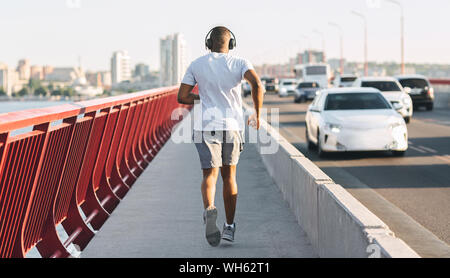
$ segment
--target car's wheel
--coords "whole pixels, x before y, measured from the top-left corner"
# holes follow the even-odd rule
[[[294,103],[299,103],[300,101],[300,99],[296,97],[294,97]]]
[[[410,123],[411,117],[409,116],[404,118],[406,124]]]
[[[429,111],[433,110],[433,103],[428,104],[426,105],[426,109]]]
[[[307,148],[310,150],[314,149],[316,147],[314,143],[310,140],[308,132],[308,128],[306,125],[305,134],[307,144]]]
[[[406,152],[407,151],[392,151],[393,156],[400,157],[404,156]]]
[[[326,156],[326,152],[324,151],[323,151],[320,140],[320,135],[318,131],[317,138],[317,151],[320,158],[324,158]]]

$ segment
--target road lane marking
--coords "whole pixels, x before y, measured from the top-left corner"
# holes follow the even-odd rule
[[[409,148],[410,148],[421,153],[426,153],[426,151],[413,146],[409,146]]]
[[[419,145],[418,148],[420,148],[426,151],[433,153],[438,153],[437,151],[431,148],[426,147],[421,145]]]

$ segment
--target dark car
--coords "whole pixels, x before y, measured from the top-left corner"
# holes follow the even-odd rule
[[[265,85],[265,90],[268,92],[278,92],[278,79],[276,78],[266,77],[261,78],[261,80]]]
[[[434,90],[431,86],[430,82],[426,77],[419,75],[412,75],[408,76],[398,76],[396,77],[402,86],[412,99],[414,108],[416,109],[423,106],[428,110],[432,110],[434,103]]]
[[[297,87],[295,94],[294,103],[306,102],[307,100],[311,100],[315,98],[316,94],[316,93],[320,88],[319,84],[316,82],[301,82]]]
[[[251,95],[251,88],[250,84],[246,81],[244,81],[244,83],[243,81],[241,85],[242,87],[242,91],[243,97],[248,97],[246,96]]]

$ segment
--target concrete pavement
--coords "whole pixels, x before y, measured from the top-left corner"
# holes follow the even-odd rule
[[[223,242],[217,248],[208,245],[204,236],[204,227],[202,217],[203,209],[200,192],[201,172],[197,153],[193,144],[175,144],[170,140],[139,178],[125,198],[116,209],[108,220],[82,253],[80,257],[225,257],[318,257],[305,233],[298,224],[295,217],[282,197],[281,193],[268,174],[254,145],[247,143],[241,157],[237,177],[239,192],[237,212],[236,216],[237,230],[234,244]],[[219,177],[216,195],[216,205],[219,211],[218,224],[221,228],[225,218],[221,191],[222,185]]]

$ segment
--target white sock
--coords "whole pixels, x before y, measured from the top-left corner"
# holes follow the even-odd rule
[[[234,223],[230,225],[231,224],[225,223],[226,227],[234,227]]]

